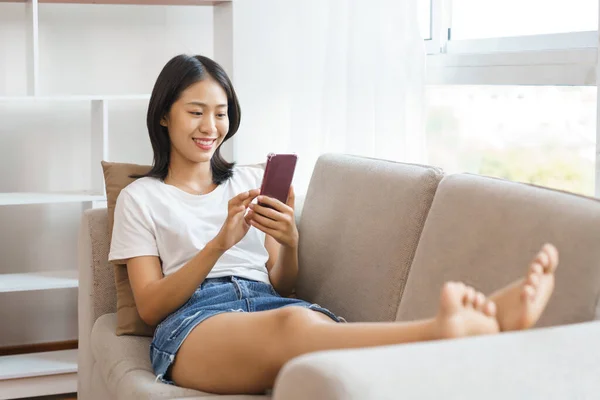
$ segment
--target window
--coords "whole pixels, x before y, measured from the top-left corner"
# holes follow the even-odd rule
[[[447,173],[468,172],[541,185],[593,196],[596,142],[596,87],[582,86],[574,87],[552,86],[492,86],[444,85],[427,87],[428,117],[426,130],[428,163],[442,167]]]
[[[598,0],[557,0],[553,1],[541,0],[452,0],[452,30],[451,39],[455,40],[518,36],[574,32],[591,31],[597,30],[598,24]]]

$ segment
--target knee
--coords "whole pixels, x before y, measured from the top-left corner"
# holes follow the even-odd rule
[[[320,323],[319,319],[314,316],[314,311],[301,307],[286,307],[276,311],[275,316],[275,334],[277,343],[281,344],[278,349],[278,353],[286,355],[296,354],[304,341],[309,337],[309,330],[316,324]]]
[[[316,319],[312,317],[313,311],[302,307],[295,307],[288,307],[277,310],[276,315],[277,324],[279,332],[289,338],[294,336],[301,335],[306,328],[315,323]]]

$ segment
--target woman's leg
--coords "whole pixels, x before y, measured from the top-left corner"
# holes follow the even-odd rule
[[[524,329],[533,325],[540,316],[553,289],[553,276],[558,260],[558,254],[552,246],[545,246],[530,266],[526,277],[493,294],[498,307],[496,320],[496,304],[471,288],[459,283],[447,283],[442,290],[439,311],[435,318],[407,323],[335,323],[321,313],[298,307],[290,307],[257,313],[229,313],[217,315],[203,322],[193,329],[178,351],[170,376],[178,385],[221,394],[246,393],[260,393],[272,387],[276,376],[280,369],[288,360],[299,355],[320,350],[365,347],[494,333],[504,330]]]
[[[494,306],[474,290],[459,283],[447,283],[442,291],[440,311],[436,318],[408,323],[335,323],[322,313],[299,307],[287,307],[275,310],[251,313],[225,313],[209,318],[193,329],[178,351],[171,373],[171,378],[180,386],[221,394],[248,393],[260,393],[272,387],[276,376],[280,369],[288,360],[299,355],[320,350],[363,347],[402,343],[498,332],[498,324],[494,317]]]

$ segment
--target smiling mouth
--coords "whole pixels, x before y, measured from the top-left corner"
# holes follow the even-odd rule
[[[205,139],[193,138],[193,140],[197,147],[198,147],[204,150],[208,150],[212,149],[213,146],[216,141],[216,139]]]
[[[209,145],[215,142],[216,140],[216,138],[210,139],[205,139],[193,138],[193,140],[197,143],[202,144]]]

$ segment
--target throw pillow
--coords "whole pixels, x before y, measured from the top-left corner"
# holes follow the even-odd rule
[[[136,307],[126,268],[126,264],[113,262],[117,299],[117,322],[116,335],[125,335],[153,336],[155,328],[148,325],[141,319]],[[144,174],[150,170],[152,166],[133,164],[108,162],[102,161],[105,182],[107,201],[109,240],[111,240],[114,221],[114,212],[117,198],[122,189],[135,180],[130,175]]]

